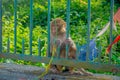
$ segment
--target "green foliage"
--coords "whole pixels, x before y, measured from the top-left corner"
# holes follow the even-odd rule
[[[8,44],[6,43],[8,39],[9,36],[10,40],[10,52],[13,52],[14,48],[14,26],[13,22],[14,24],[13,15],[12,18],[11,17],[10,21],[3,16],[3,23],[4,21],[3,26],[4,26],[3,29],[3,41],[4,49],[3,47],[5,53],[7,48],[6,46]],[[22,24],[18,22],[17,25],[17,49],[18,53],[21,53],[22,49],[22,39],[26,40],[25,41],[24,45],[25,43],[25,53],[28,54],[29,54],[29,29],[27,26],[26,28],[22,27]],[[32,37],[33,43],[32,47],[33,45],[33,54],[37,54],[38,52],[38,41],[39,37],[41,41],[41,46],[43,47],[42,50],[43,52],[45,48],[43,46],[46,46],[47,37],[47,33],[46,30],[42,29],[40,26],[36,26],[33,30],[33,36]]]

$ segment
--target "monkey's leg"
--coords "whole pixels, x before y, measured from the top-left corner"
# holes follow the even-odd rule
[[[57,65],[51,65],[50,67],[50,71],[53,73],[60,73],[56,66]]]
[[[56,65],[52,64],[50,64],[50,71],[54,73],[59,73],[59,71],[57,69]],[[51,52],[51,58],[52,56],[55,57],[56,56],[56,52],[53,56]]]
[[[56,65],[56,67],[60,74],[62,71],[63,66],[59,65]]]
[[[68,73],[73,74],[74,72],[74,67],[70,67],[66,66],[63,72],[70,72]],[[70,48],[69,53],[69,57],[68,55],[69,59],[75,59],[74,55],[75,57],[75,51],[74,51]],[[70,52],[71,49],[73,51]]]

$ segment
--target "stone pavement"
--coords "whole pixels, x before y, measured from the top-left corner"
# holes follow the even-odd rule
[[[44,73],[44,69],[42,68],[41,68],[34,66],[26,65],[22,65],[7,63],[3,63],[1,64],[0,65],[0,80],[120,80],[120,77],[110,75],[98,74],[94,74],[94,76],[87,76],[75,75],[71,75],[67,74],[69,75],[54,74],[48,73],[50,74],[45,75],[42,79],[38,79],[38,75],[40,75],[43,71]]]

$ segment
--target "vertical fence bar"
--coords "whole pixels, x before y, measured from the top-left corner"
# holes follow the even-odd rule
[[[33,22],[33,0],[30,0],[30,33],[29,38],[30,42],[29,40],[30,48],[30,55],[32,55],[32,34]]]
[[[86,60],[89,61],[89,57],[90,49],[89,51],[90,47],[89,49],[90,37],[90,31],[91,19],[91,0],[88,0],[88,18],[87,31],[87,51]]]
[[[0,0],[0,53],[2,53],[2,0]]]
[[[112,34],[112,30],[114,23],[113,22],[113,18],[114,6],[114,0],[110,0],[110,45],[112,42],[112,37],[113,39]],[[112,50],[111,48],[109,55],[109,63],[111,63]]]
[[[25,51],[24,44],[24,38],[22,38],[22,53],[23,55]]]
[[[50,24],[51,12],[51,0],[48,0],[48,55],[47,53],[48,57],[50,57]]]
[[[14,0],[14,53],[16,53],[16,47],[17,43],[16,45],[17,38],[16,33],[17,35],[16,29],[17,31],[17,0]]]
[[[38,44],[38,53],[40,57],[41,55],[41,41],[39,37]]]
[[[60,46],[58,46],[57,49],[57,57],[60,58]]]
[[[69,36],[70,24],[70,0],[67,0],[67,13],[66,17],[67,15],[66,23],[67,21],[66,30],[66,37],[68,40]],[[69,48],[67,44],[66,49],[66,58],[68,58],[68,50]]]
[[[80,50],[79,45],[80,44],[76,43],[76,49],[77,47],[76,55],[76,59],[79,60],[79,57],[80,53],[79,55]]]
[[[70,0],[67,0],[67,20],[66,18],[67,22],[66,20],[67,24],[66,29],[67,30],[66,33],[66,38],[69,38],[69,34],[70,26]]]
[[[8,35],[7,46],[7,53],[11,52],[10,51],[10,39]]]
[[[99,43],[98,54],[98,62],[102,63],[101,62],[101,45]]]

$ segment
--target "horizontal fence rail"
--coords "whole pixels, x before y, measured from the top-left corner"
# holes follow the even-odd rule
[[[33,50],[32,46],[33,38],[33,5],[33,0],[30,0],[30,11],[29,15],[30,19],[29,32],[29,53],[25,54],[25,41],[24,37],[20,40],[22,40],[21,46],[22,44],[21,54],[17,54],[17,22],[18,22],[17,17],[17,7],[18,3],[16,2],[19,0],[14,0],[14,54],[10,52],[10,44],[11,42],[10,37],[8,37],[7,42],[7,50],[6,52],[2,52],[3,49],[1,48],[3,47],[2,42],[3,44],[2,37],[2,0],[0,0],[0,57],[3,58],[9,58],[17,60],[22,60],[34,62],[49,63],[50,59],[51,59],[50,48],[51,48],[50,41],[50,35],[51,37],[50,31],[51,33],[50,29],[51,13],[51,0],[48,0],[48,7],[47,24],[47,33],[48,31],[47,40],[47,45],[46,58],[44,55],[43,57],[41,51],[42,47],[42,44],[41,46],[42,39],[39,37],[37,41],[38,45],[37,44],[38,54],[39,55],[35,56],[33,54]],[[77,50],[76,55],[77,59],[73,60],[68,58],[68,45],[66,48],[66,58],[60,58],[60,48],[57,49],[58,52],[57,57],[54,57],[52,63],[53,64],[66,66],[70,66],[78,68],[84,67],[83,68],[96,70],[99,71],[111,71],[111,72],[115,71],[120,72],[120,64],[112,64],[111,61],[112,51],[110,52],[109,59],[109,63],[102,63],[101,60],[101,45],[99,48],[98,52],[99,52],[98,56],[98,60],[94,62],[89,60],[90,50],[90,46],[89,48],[90,42],[90,37],[91,19],[91,0],[88,0],[88,10],[87,17],[88,15],[87,24],[87,49],[86,47],[87,52],[86,57],[86,61],[79,60],[79,55],[80,49],[78,44],[76,44]],[[66,25],[67,23],[66,30],[66,38],[69,38],[70,34],[70,8],[71,0],[67,0],[66,6]],[[112,36],[113,18],[113,14],[114,0],[111,0],[110,21],[110,44],[112,41]]]
[[[76,60],[78,61],[75,60],[63,59],[54,58],[52,62],[52,64],[54,64],[66,66],[70,66],[78,68],[84,67],[82,68],[96,70],[101,72],[102,71],[108,71],[112,72],[115,71],[119,73],[120,73],[120,65],[116,65],[107,63],[96,63],[92,62],[80,61]],[[0,54],[0,57],[5,58],[9,58],[19,60],[23,60],[27,61],[36,62],[49,63],[49,62],[51,58],[47,57],[32,56],[30,55],[14,54],[3,53],[5,54]]]

